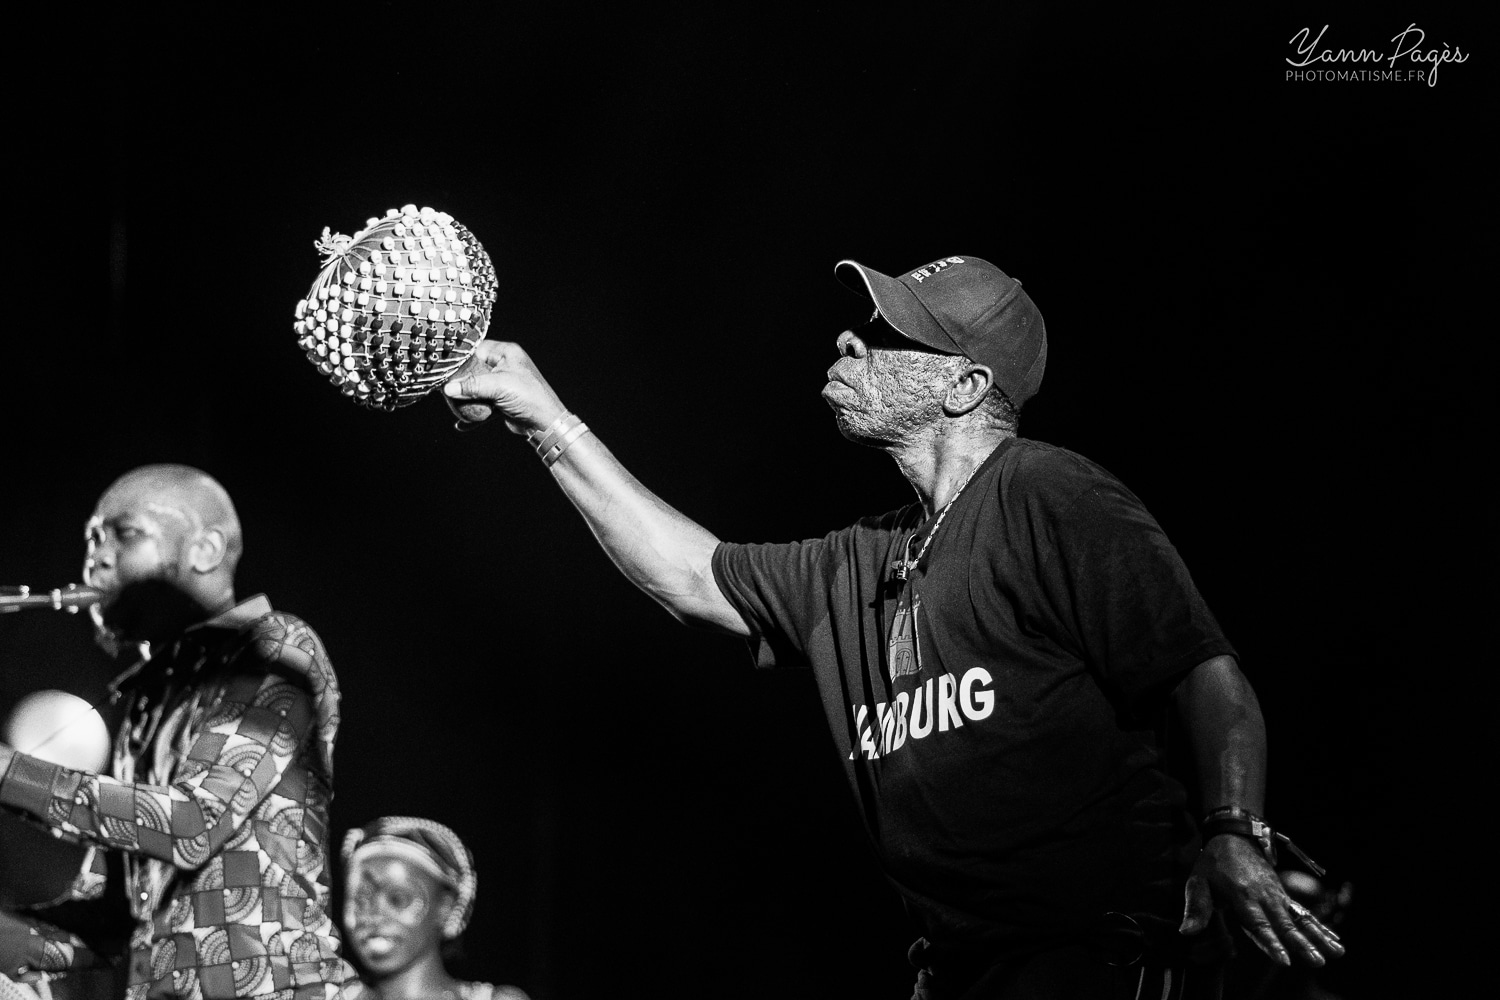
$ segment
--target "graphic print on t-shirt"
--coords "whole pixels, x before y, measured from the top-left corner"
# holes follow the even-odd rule
[[[908,586],[903,589],[893,616],[888,639],[887,663],[890,679],[894,681],[902,677],[917,674],[921,668],[916,638],[917,616],[921,606],[920,595],[913,595],[914,588]]]
[[[963,727],[966,719],[972,722],[982,721],[993,713],[995,697],[993,675],[984,666],[973,666],[960,679],[937,664],[935,676],[915,680],[915,687],[897,692],[891,702],[878,702],[873,706],[854,703],[850,707],[858,744],[848,757],[852,760],[861,754],[871,761],[901,749],[909,740],[922,740],[934,732],[943,733]],[[887,645],[887,669],[892,682],[921,674],[919,618],[923,601],[913,585],[905,585],[892,616]]]
[[[962,728],[966,722],[982,722],[994,713],[996,695],[993,675],[984,666],[973,666],[959,678],[946,671],[919,683],[911,692],[899,691],[892,702],[876,702],[873,714],[868,705],[855,703],[849,705],[858,743],[848,756],[851,761],[861,754],[867,759],[873,760],[900,750],[909,740],[920,741],[935,733],[942,734]]]

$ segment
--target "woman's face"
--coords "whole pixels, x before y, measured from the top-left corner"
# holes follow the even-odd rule
[[[456,897],[451,889],[424,869],[396,856],[377,856],[360,859],[349,872],[349,887],[344,910],[344,922],[353,951],[367,970],[379,979],[405,970],[428,952],[437,954],[442,943],[442,928]]]

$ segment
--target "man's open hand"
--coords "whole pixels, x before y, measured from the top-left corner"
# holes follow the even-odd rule
[[[1208,924],[1215,901],[1238,921],[1250,939],[1273,960],[1284,966],[1292,965],[1292,956],[1310,965],[1323,966],[1329,958],[1341,956],[1345,950],[1336,935],[1305,907],[1290,898],[1277,875],[1253,841],[1241,836],[1222,835],[1211,838],[1205,845],[1186,884],[1184,919],[1178,931],[1189,935],[1201,932]]]

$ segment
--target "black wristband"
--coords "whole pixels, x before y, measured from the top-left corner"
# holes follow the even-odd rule
[[[1283,845],[1315,875],[1321,878],[1326,874],[1325,869],[1306,854],[1284,834],[1276,831],[1260,816],[1235,806],[1223,806],[1210,811],[1199,826],[1204,845],[1212,838],[1221,835],[1241,836],[1255,841],[1270,864],[1275,866],[1278,860],[1277,847],[1278,842]]]
[[[1261,817],[1232,806],[1210,812],[1201,825],[1201,832],[1204,843],[1216,836],[1228,834],[1247,838],[1255,842],[1269,863],[1276,864],[1276,853],[1274,843],[1274,831]]]

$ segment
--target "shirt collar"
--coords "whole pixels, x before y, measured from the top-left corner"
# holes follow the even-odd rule
[[[239,632],[256,620],[274,611],[266,595],[262,593],[251,596],[211,618],[188,627],[177,640],[165,647],[166,652],[161,657],[163,663],[188,654],[184,650],[196,650],[200,652],[219,639],[206,634],[213,630]],[[111,693],[111,703],[119,695],[123,686],[134,681],[147,665],[156,660],[156,655],[139,660],[114,678],[108,686]]]
[[[252,622],[272,612],[273,608],[265,594],[259,593],[241,601],[210,619],[194,625],[186,630],[187,634],[204,629],[220,629],[239,631]]]

